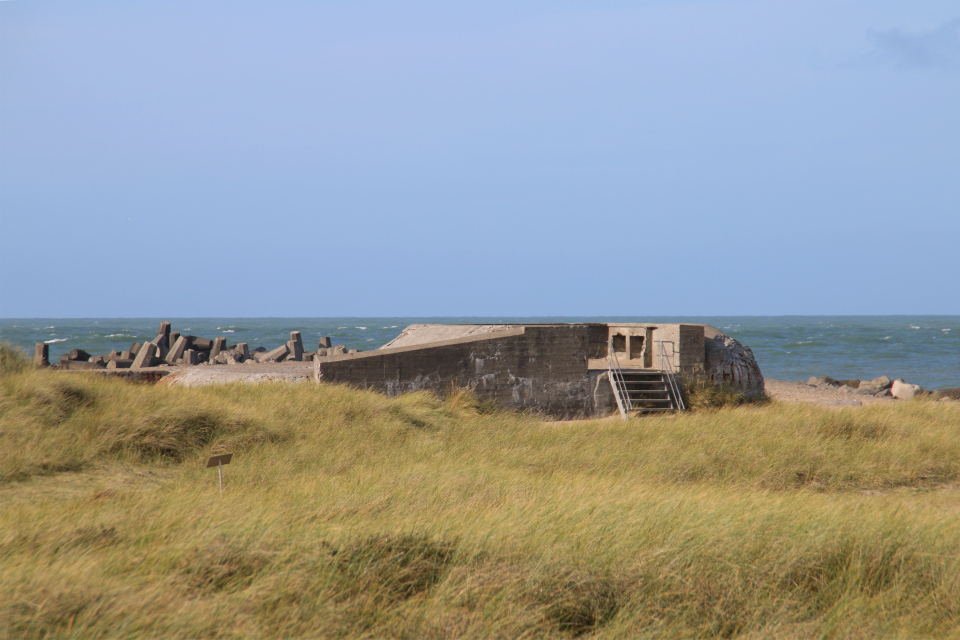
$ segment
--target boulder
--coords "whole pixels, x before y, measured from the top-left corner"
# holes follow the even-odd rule
[[[946,388],[933,391],[932,396],[935,399],[947,399],[960,400],[960,388]]]
[[[819,381],[823,384],[828,385],[836,387],[839,386],[839,382],[829,376],[820,376]]]
[[[857,379],[851,379],[847,380],[838,380],[837,382],[842,386],[847,386],[853,389],[857,389],[860,385],[861,381]]]
[[[893,397],[904,400],[910,400],[917,396],[922,389],[921,387],[906,382],[901,379],[898,379],[893,381],[890,391]]]
[[[876,384],[879,388],[884,389],[889,389],[892,385],[892,381],[888,377],[884,375],[874,379],[870,383]]]
[[[705,339],[705,373],[716,382],[729,387],[749,397],[763,396],[764,392],[764,379],[751,349],[729,336],[719,333],[714,337]]]
[[[882,387],[872,381],[861,381],[856,391],[861,395],[873,395],[882,389]]]
[[[806,385],[815,387],[820,384],[820,379],[816,377],[811,377],[807,380]]]

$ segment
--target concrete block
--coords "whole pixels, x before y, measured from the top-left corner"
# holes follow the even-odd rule
[[[324,349],[328,349],[332,346],[331,337],[321,337],[319,341],[319,348]]]
[[[168,346],[172,343],[170,342],[171,332],[171,323],[168,321],[161,321],[158,331],[158,337],[162,336],[164,340]]]
[[[290,340],[293,341],[301,342],[302,344],[302,335],[300,331],[291,331],[289,335],[290,335]]]
[[[346,349],[345,345],[336,345],[328,349],[328,355],[343,355],[347,353],[347,349]]]
[[[197,351],[193,349],[188,349],[183,352],[182,359],[183,364],[190,366],[195,366],[199,364],[198,355]]]
[[[157,347],[156,358],[164,359],[169,351],[169,343],[167,342],[168,338],[166,335],[158,335],[150,342]]]
[[[91,358],[91,354],[81,349],[72,349],[68,354],[68,359],[74,361],[82,361],[86,362]]]
[[[258,360],[261,362],[281,362],[286,359],[290,352],[288,345],[286,344],[262,355],[262,357]]]
[[[152,343],[145,343],[140,349],[131,367],[131,368],[136,369],[153,366],[158,347]]]
[[[225,350],[226,346],[226,338],[222,336],[214,338],[213,344],[211,348],[210,359],[211,362],[215,361],[217,357],[221,351]]]
[[[316,354],[315,352],[305,352],[303,355],[302,360],[305,361],[313,361],[314,358]]]
[[[34,351],[33,362],[35,366],[42,367],[49,366],[49,345],[45,343],[36,343]]]
[[[125,359],[117,358],[109,361],[106,365],[106,369],[123,369],[130,368],[133,363],[133,359]]]
[[[131,345],[130,352],[133,357],[137,356],[142,346],[142,343],[136,342]]]
[[[244,361],[249,359],[250,355],[248,347],[248,343],[240,343],[236,346],[236,350],[238,355],[238,360]]]
[[[88,359],[88,362],[94,363],[100,365],[106,365],[107,359],[105,356],[93,356]]]
[[[120,358],[123,359],[130,359],[132,360],[135,354],[128,350],[124,351],[120,351]]]
[[[87,361],[78,361],[69,360],[60,363],[59,368],[63,370],[95,370],[103,369],[107,368],[103,365]]]
[[[200,351],[208,351],[212,349],[213,345],[213,341],[209,339],[195,336],[188,336],[191,340],[190,344],[190,348]]]
[[[328,350],[325,348],[319,348],[316,353],[316,357],[324,357],[328,355]]]
[[[290,361],[302,361],[303,353],[302,342],[291,340],[287,342],[289,353],[286,360]]]
[[[171,346],[175,344],[177,340],[181,336],[180,332],[171,332],[171,333],[169,337],[169,343]]]
[[[188,337],[184,336],[180,336],[168,353],[166,359],[167,362],[172,364],[183,357],[186,350],[188,350]]]

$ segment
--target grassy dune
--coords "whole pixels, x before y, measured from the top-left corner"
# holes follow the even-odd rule
[[[335,386],[283,385],[166,388],[29,369],[4,355],[0,392],[0,638],[477,637],[543,638],[670,637],[899,638],[960,636],[960,407],[953,403],[914,402],[844,411],[774,404],[636,419],[559,423],[494,409],[461,392],[442,400],[420,393],[394,399]],[[233,451],[223,497],[205,457]]]

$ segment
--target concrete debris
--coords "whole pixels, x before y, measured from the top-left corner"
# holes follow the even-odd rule
[[[171,321],[161,321],[155,338],[148,342],[138,342],[131,344],[129,350],[118,351],[114,349],[107,354],[95,356],[81,349],[74,349],[61,356],[57,368],[69,370],[78,369],[139,369],[170,366],[223,365],[312,361],[316,358],[344,354],[348,352],[344,345],[332,345],[330,337],[320,338],[321,349],[316,352],[305,352],[303,344],[302,331],[291,331],[287,342],[282,346],[272,350],[259,346],[253,349],[245,342],[232,346],[228,345],[226,336],[219,336],[212,339],[198,336],[186,335],[173,331]],[[36,366],[49,366],[49,345],[45,343],[36,343],[32,360]]]

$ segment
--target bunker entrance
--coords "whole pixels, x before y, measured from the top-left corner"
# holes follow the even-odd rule
[[[644,347],[645,341],[644,336],[630,336],[629,347],[629,353],[628,355],[629,359],[641,359],[644,355]]]

